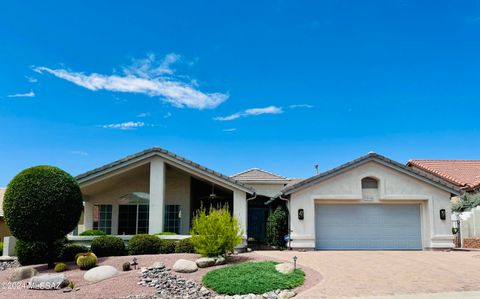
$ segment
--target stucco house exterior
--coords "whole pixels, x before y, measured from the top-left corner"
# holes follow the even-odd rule
[[[160,148],[152,148],[106,165],[77,176],[85,200],[84,223],[79,226],[79,232],[88,229],[100,229],[109,234],[128,235],[139,233],[157,233],[167,231],[185,235],[189,233],[191,218],[201,206],[226,205],[237,218],[246,238],[261,240],[265,235],[266,216],[275,206],[284,205],[289,211],[291,247],[295,248],[318,249],[411,249],[448,248],[453,247],[450,217],[450,198],[460,192],[457,187],[442,179],[416,170],[377,154],[372,153],[328,171],[306,179],[293,179],[255,168],[230,176],[224,175]]]
[[[4,188],[0,188],[0,241],[2,241],[5,236],[9,236],[10,234],[10,232],[7,225],[6,224],[4,219],[3,204],[3,197],[6,189]]]

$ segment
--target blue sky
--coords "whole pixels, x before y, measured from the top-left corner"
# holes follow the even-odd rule
[[[413,1],[264,1],[144,1],[140,4],[126,1],[3,1],[0,6],[0,186],[5,186],[16,173],[29,166],[47,164],[58,166],[75,175],[153,146],[159,146],[226,174],[230,174],[252,167],[259,167],[290,177],[306,177],[313,174],[315,161],[323,171],[373,150],[403,163],[412,158],[455,159],[478,159],[480,140],[479,124],[480,92],[480,1]]]

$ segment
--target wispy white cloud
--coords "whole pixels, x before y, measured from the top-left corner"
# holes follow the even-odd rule
[[[234,132],[238,129],[234,128],[231,128],[227,129],[223,129],[223,132]]]
[[[154,55],[149,55],[146,59],[140,60],[135,60],[131,66],[122,68],[124,73],[120,75],[116,74],[108,75],[100,74],[96,73],[86,74],[82,72],[74,72],[63,68],[55,69],[43,66],[37,67],[33,70],[39,73],[45,72],[85,88],[93,91],[104,90],[115,92],[132,93],[144,94],[153,97],[160,97],[166,102],[178,108],[209,109],[215,108],[229,98],[229,94],[216,92],[212,93],[201,92],[195,82],[188,78],[177,76],[173,76],[174,72],[170,66],[181,58],[178,54],[170,53],[162,60],[157,62]]]
[[[27,76],[25,76],[25,77],[29,83],[37,83],[38,81],[39,80],[33,77]]]
[[[35,97],[35,93],[32,91],[31,91],[27,93],[19,93],[15,94],[7,95],[8,98],[14,98],[23,97],[27,97],[32,98],[30,97]]]
[[[151,115],[149,112],[142,112],[144,113],[139,113],[137,116],[137,117],[142,118],[147,117]]]
[[[289,107],[290,109],[303,108],[308,108],[306,109],[314,108],[314,106],[309,104],[293,104],[295,105],[290,105]]]
[[[102,128],[111,129],[128,130],[146,126],[144,122],[140,122],[128,121],[130,122],[119,123],[115,123],[111,124],[101,125]]]
[[[71,154],[84,156],[88,156],[89,155],[88,152],[82,151],[71,151]]]
[[[284,112],[282,108],[283,107],[271,106],[267,106],[269,107],[259,108],[252,108],[226,116],[215,117],[214,119],[220,121],[229,121],[237,119],[242,117],[255,116],[266,114],[280,114]]]

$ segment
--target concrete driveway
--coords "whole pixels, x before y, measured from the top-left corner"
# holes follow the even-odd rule
[[[298,298],[312,298],[359,297],[435,293],[447,293],[480,290],[480,252],[464,252],[454,251],[450,252],[430,251],[315,251],[307,252],[285,251],[256,251],[257,254],[266,256],[271,258],[292,261],[293,255],[298,257],[297,263],[301,266],[310,268],[318,272],[323,276],[323,280],[313,287],[300,294]],[[474,292],[480,297],[480,293]]]

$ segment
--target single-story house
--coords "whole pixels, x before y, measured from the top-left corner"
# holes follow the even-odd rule
[[[476,192],[480,192],[480,160],[408,160],[407,166],[426,173],[437,176],[446,181],[454,185],[463,191],[471,193]]]
[[[265,237],[265,224],[268,213],[275,205],[285,205],[289,212],[291,246],[295,248],[318,249],[407,249],[448,248],[453,247],[450,216],[450,196],[460,194],[460,190],[449,182],[391,160],[378,154],[372,153],[333,169],[303,180],[284,177],[261,169],[250,169],[232,176],[227,176],[157,147],[143,151],[77,176],[85,201],[84,222],[79,231],[89,229],[100,229],[109,234],[128,235],[144,233],[174,232],[180,234],[188,234],[192,217],[201,206],[227,205],[243,229],[245,239],[250,238],[261,240]]]
[[[4,219],[3,204],[3,199],[6,188],[0,188],[0,241],[3,241],[3,238],[10,235],[10,231],[7,226]]]

